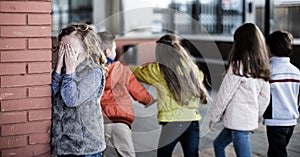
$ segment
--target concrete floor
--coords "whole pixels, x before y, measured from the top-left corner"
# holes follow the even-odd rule
[[[156,103],[146,109],[143,105],[134,102],[134,109],[136,118],[132,126],[133,138],[137,157],[152,157],[156,156],[156,152],[158,140],[160,133],[160,126],[157,122],[157,114]],[[209,115],[210,105],[200,105],[200,112],[202,116],[202,120],[200,122],[200,143],[199,152],[201,157],[208,157],[213,156],[212,142],[214,138],[218,135],[220,131],[223,127],[221,123],[216,125],[216,132],[211,132],[208,128]],[[264,126],[260,125],[258,129],[253,132],[255,133],[251,135],[252,146],[253,150],[253,157],[262,157],[266,156],[266,152],[268,144]],[[297,125],[288,147],[289,157],[300,157],[300,126]],[[175,157],[181,157],[182,153],[181,146],[177,145],[173,153]],[[227,149],[227,153],[229,157],[234,157],[235,155],[231,144]],[[147,87],[153,95],[155,95],[155,89]],[[298,124],[300,124],[300,120],[298,120]]]

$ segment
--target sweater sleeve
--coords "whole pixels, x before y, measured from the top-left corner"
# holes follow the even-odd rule
[[[161,83],[162,79],[162,76],[160,72],[159,64],[157,63],[151,63],[141,66],[136,66],[135,69],[130,69],[134,72],[133,73],[138,80],[150,85],[154,85],[158,83]]]
[[[263,82],[263,85],[258,97],[259,109],[259,120],[261,120],[264,113],[269,104],[270,100],[270,86],[268,82]]]
[[[221,84],[220,88],[216,97],[215,101],[212,106],[211,117],[211,121],[215,123],[221,121],[223,114],[226,109],[227,106],[232,98],[236,92],[241,82],[241,77],[235,75],[230,71],[228,71],[225,76]]]
[[[70,74],[65,74],[63,78],[61,90],[61,95],[65,103],[68,107],[74,107],[78,106],[91,99],[92,98],[97,97],[99,91],[101,87],[100,87],[102,83],[101,82],[103,75],[102,71],[101,70],[97,68],[89,74],[78,83],[76,83],[76,78],[74,73]]]
[[[52,96],[56,95],[59,91],[61,84],[62,79],[62,75],[59,74],[54,71],[52,73],[52,82],[51,86],[52,90]]]

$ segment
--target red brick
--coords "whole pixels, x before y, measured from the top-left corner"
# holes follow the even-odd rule
[[[48,155],[51,149],[49,144],[39,144],[35,145],[29,145],[25,147],[16,148],[12,149],[8,149],[2,150],[2,153],[1,152],[0,156],[2,155],[2,157],[31,157],[35,156],[42,157],[40,156],[47,157],[51,157],[51,155],[49,156],[44,156],[44,154],[46,154]]]
[[[29,14],[28,17],[28,24],[31,25],[51,25],[52,18],[50,14]]]
[[[1,87],[17,87],[24,86],[41,85],[46,85],[51,83],[51,75],[49,74],[36,74],[32,75],[16,76],[2,76],[1,79]]]
[[[1,134],[3,138],[3,136],[20,135],[24,134],[39,133],[45,133],[50,132],[51,121],[49,120],[45,121],[40,121],[34,122],[22,123],[16,124],[2,125],[1,128]]]
[[[27,136],[12,136],[8,137],[1,137],[0,142],[1,149],[10,148],[12,148],[25,146],[28,144],[27,138],[28,140]]]
[[[2,25],[0,33],[1,32],[0,36],[3,37],[51,37],[51,26],[3,26]]]
[[[51,2],[32,2],[26,1],[22,2],[18,1],[13,2],[9,1],[0,1],[0,11],[3,12],[16,12],[33,13],[50,13],[51,11]]]
[[[24,63],[0,63],[0,75],[18,74],[25,74],[26,72],[26,64]]]
[[[0,13],[0,25],[25,25],[26,23],[26,15],[24,14],[10,14]]]
[[[16,50],[25,49],[26,47],[26,40],[24,39],[4,39],[0,38],[0,50]]]
[[[29,49],[39,49],[52,48],[52,43],[51,38],[42,38],[36,39],[38,38],[32,38],[34,39],[29,39],[28,46]]]
[[[40,97],[51,96],[52,92],[51,94],[51,86],[49,85],[47,86],[41,86],[29,87],[28,92],[28,97]]]
[[[1,104],[1,110],[2,112],[7,111],[22,111],[26,110],[41,109],[51,108],[51,97],[45,97],[41,98],[30,98],[24,99],[10,100],[2,101]]]
[[[35,61],[51,61],[51,50],[23,50],[25,51],[19,50],[21,51],[4,51],[0,52],[0,56],[1,62],[18,62]]]
[[[47,72],[50,73],[52,69],[52,63],[50,62],[41,62],[37,63],[29,63],[28,66],[28,73],[43,73]]]
[[[0,124],[6,124],[13,123],[26,122],[27,120],[27,113],[26,111],[24,112],[0,112]]]
[[[32,110],[27,112],[29,112],[29,116],[28,117],[29,121],[44,120],[51,120],[51,109],[45,109],[41,110]]]
[[[29,135],[29,144],[36,144],[49,143],[50,141],[50,133],[44,133],[40,134],[33,134]]]
[[[25,98],[27,95],[27,88],[0,88],[0,98],[1,102],[2,100],[14,99],[21,98]],[[2,102],[1,103],[2,106]]]

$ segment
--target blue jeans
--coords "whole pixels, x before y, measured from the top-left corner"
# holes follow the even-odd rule
[[[267,154],[268,154],[269,157],[288,157],[287,149],[286,149],[289,143],[289,142],[294,130],[294,126],[267,126],[267,133],[268,141],[269,145]]]
[[[56,157],[102,157],[102,153],[101,152],[99,153],[88,155],[59,155]]]
[[[250,137],[249,132],[251,131],[241,131],[224,128],[217,137],[214,141],[213,143],[215,155],[217,157],[226,157],[225,147],[232,142],[233,142],[233,144],[235,151],[237,157],[251,157],[252,155],[252,149]]]
[[[198,157],[199,137],[199,122],[197,121],[194,121],[190,122],[178,122],[160,123],[163,125],[159,141],[159,147],[157,153],[157,157],[170,157],[172,156],[172,152],[177,143],[180,142],[185,157]]]

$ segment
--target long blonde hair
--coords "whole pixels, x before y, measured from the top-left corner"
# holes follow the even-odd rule
[[[106,62],[106,58],[103,52],[100,47],[101,40],[94,30],[88,25],[86,24],[71,24],[64,28],[62,29],[59,34],[58,39],[59,43],[61,41],[62,37],[70,34],[75,31],[76,31],[75,35],[77,36],[82,40],[83,46],[85,49],[87,53],[85,60],[89,60],[98,65],[102,67],[104,67],[104,66]]]
[[[207,103],[208,95],[206,90],[200,79],[200,74],[197,65],[193,61],[184,48],[180,44],[180,42],[175,35],[167,34],[162,37],[157,41],[156,52],[156,57],[160,67],[161,73],[162,73],[170,91],[176,100],[180,102],[184,105],[188,105],[192,97],[196,97],[200,98],[201,103],[205,104]]]

